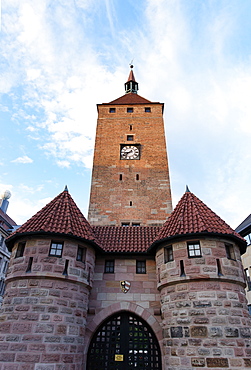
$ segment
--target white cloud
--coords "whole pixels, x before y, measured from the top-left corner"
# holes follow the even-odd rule
[[[34,162],[32,161],[34,160],[29,157],[25,155],[24,156],[16,158],[16,159],[11,161],[11,162],[16,163],[20,163],[25,164]]]

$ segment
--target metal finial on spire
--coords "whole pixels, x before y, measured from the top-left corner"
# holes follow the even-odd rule
[[[133,58],[129,64],[131,69],[133,69],[134,65],[133,67]]]
[[[186,186],[186,192],[190,192],[190,190],[187,184]]]
[[[68,188],[66,184],[65,187],[64,191],[68,191]]]

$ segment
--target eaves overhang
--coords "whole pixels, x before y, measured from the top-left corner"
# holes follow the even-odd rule
[[[198,239],[208,237],[219,237],[229,239],[233,241],[239,246],[241,255],[245,253],[246,252],[247,244],[245,239],[240,236],[240,237],[237,236],[233,234],[213,233],[206,232],[203,232],[199,233],[190,233],[179,235],[174,235],[158,240],[154,241],[150,246],[147,251],[151,253],[155,252],[159,245],[166,242],[170,243],[175,242],[194,239]]]
[[[24,237],[37,236],[50,236],[54,239],[58,237],[61,237],[73,239],[81,242],[85,242],[89,244],[97,251],[102,253],[104,251],[103,250],[96,241],[87,239],[82,237],[76,236],[73,234],[67,233],[44,232],[46,231],[34,231],[30,232],[26,232],[20,233],[16,232],[13,236],[11,234],[5,241],[6,245],[9,251],[11,252],[15,242],[19,239]]]

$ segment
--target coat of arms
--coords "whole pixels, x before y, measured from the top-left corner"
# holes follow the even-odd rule
[[[122,291],[122,292],[127,293],[129,291],[131,283],[127,281],[123,280],[125,281],[120,281],[120,287]]]

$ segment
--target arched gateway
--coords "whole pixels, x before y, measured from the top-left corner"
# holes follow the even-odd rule
[[[146,370],[151,369],[156,369],[161,370],[161,354],[159,345],[155,335],[149,325],[143,320],[137,316],[129,312],[124,311],[111,316],[99,326],[91,341],[88,352],[87,365],[87,370],[121,370],[142,369]]]

